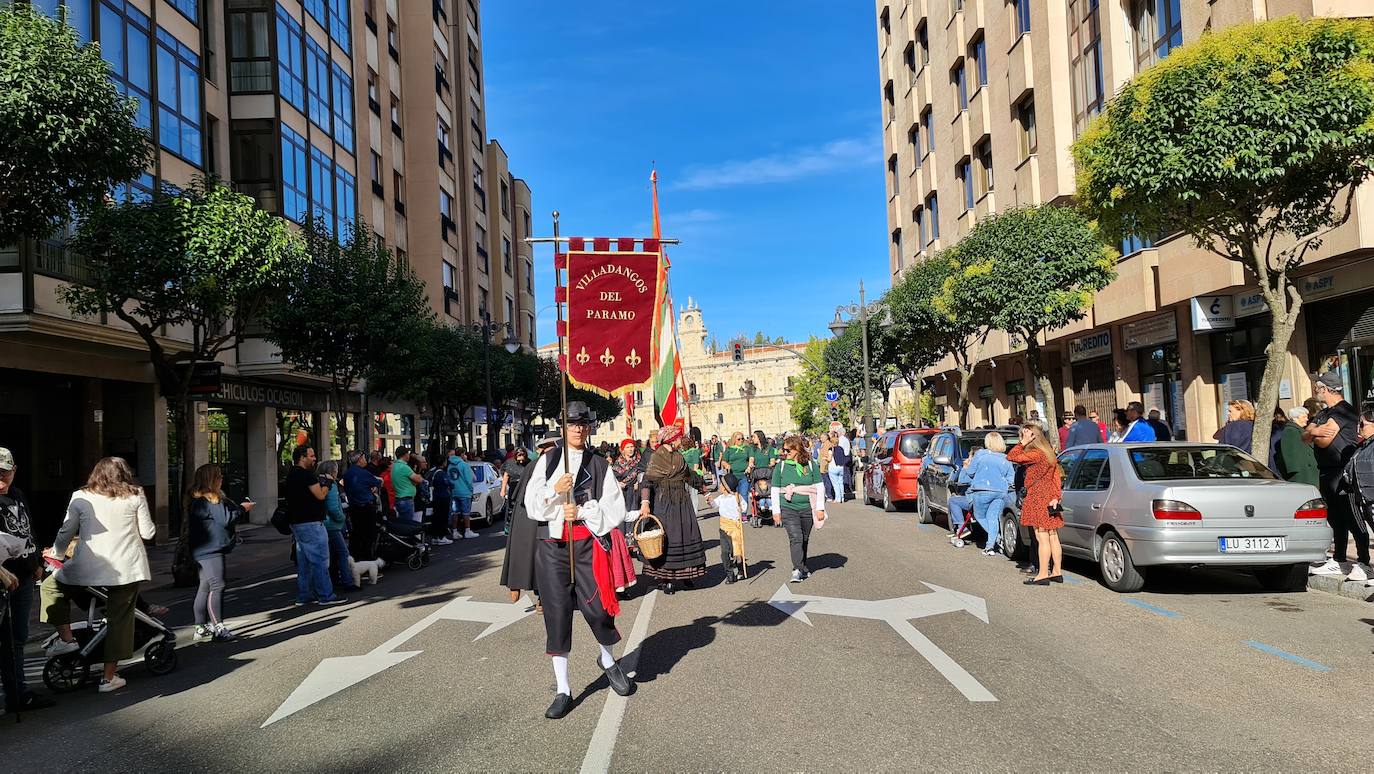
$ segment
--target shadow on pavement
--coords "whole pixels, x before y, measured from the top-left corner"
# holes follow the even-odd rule
[[[686,625],[668,628],[656,632],[645,639],[640,646],[635,679],[637,683],[651,682],[659,676],[668,674],[676,664],[693,651],[710,645],[717,637],[714,625],[724,620],[717,616],[703,616]],[[603,675],[594,685],[606,682]]]
[[[843,555],[835,553],[829,553],[808,557],[806,563],[806,567],[813,571],[827,569],[836,569],[843,568],[847,563],[847,557]]]

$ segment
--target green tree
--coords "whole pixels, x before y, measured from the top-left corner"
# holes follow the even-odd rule
[[[146,132],[135,126],[136,101],[121,95],[110,79],[111,71],[96,45],[80,45],[74,30],[23,4],[10,4],[0,10],[0,135],[6,139],[0,145],[0,246],[25,238],[44,238],[77,213],[99,206],[117,184],[132,180],[144,171],[152,157]]]
[[[884,361],[894,366],[913,391],[920,391],[922,374],[946,357],[950,358],[959,374],[957,408],[962,423],[971,402],[969,387],[989,331],[983,315],[972,314],[959,318],[951,317],[939,301],[945,292],[945,285],[960,269],[953,250],[944,250],[929,256],[905,271],[884,297],[884,304],[892,321],[881,337],[881,350]]]
[[[753,340],[753,345],[758,346],[763,345],[767,345],[769,341],[768,337],[761,331],[757,331]]]
[[[848,327],[843,334],[833,339],[826,348],[823,358],[827,386],[839,393],[841,403],[847,411],[847,424],[853,424],[856,413],[864,403],[863,358],[861,337],[862,327],[856,322]],[[870,370],[870,387],[873,382]]]
[[[1176,50],[1128,84],[1073,147],[1078,170],[1078,194],[1087,211],[1100,222],[1108,238],[1183,232],[1198,246],[1244,266],[1254,277],[1271,312],[1272,341],[1258,396],[1257,416],[1269,417],[1276,405],[1283,363],[1303,299],[1291,274],[1320,245],[1328,232],[1350,219],[1356,186],[1369,177],[1374,159],[1374,24],[1367,20],[1300,20],[1287,18],[1215,31]],[[1271,424],[1256,421],[1251,446],[1267,448]]]
[[[147,199],[97,207],[86,213],[68,247],[87,258],[90,284],[70,284],[60,291],[62,299],[78,316],[112,315],[143,339],[163,396],[178,414],[182,477],[188,477],[194,466],[195,417],[188,403],[193,364],[215,361],[221,353],[243,341],[246,324],[261,317],[274,289],[289,280],[300,251],[284,221],[257,208],[252,198],[236,193],[214,180],[199,180],[180,190],[165,188]],[[169,331],[184,331],[190,341],[173,343],[167,336]]]
[[[428,319],[433,317],[423,285],[408,266],[398,260],[361,220],[344,234],[334,235],[325,221],[311,217],[304,226],[304,259],[292,266],[289,278],[279,289],[280,296],[267,307],[264,320],[269,340],[279,347],[282,359],[299,371],[329,378],[340,449],[348,449],[346,396],[349,389],[370,371],[385,369],[391,359],[402,355],[392,348],[393,338],[379,333],[378,324],[389,328],[393,321],[411,318]]]
[[[365,373],[369,392],[397,399],[411,400],[427,409],[435,422],[435,432],[440,433],[446,427],[454,427],[461,433],[469,429],[468,410],[484,401],[485,395],[481,356],[482,343],[477,334],[466,327],[439,321],[433,314],[406,316],[387,322],[387,358],[370,364]]]
[[[945,280],[944,292],[935,302],[952,320],[984,320],[992,327],[1020,337],[1026,342],[1028,365],[1044,403],[1047,417],[1058,416],[1057,404],[1043,361],[1039,336],[1082,318],[1091,307],[1095,294],[1113,280],[1116,252],[1102,241],[1096,229],[1075,209],[1052,204],[1008,210],[981,221],[957,246],[958,270]]]
[[[824,397],[827,388],[824,367],[824,355],[830,341],[812,336],[803,351],[804,359],[801,373],[793,380],[789,411],[791,419],[801,433],[817,432],[829,422]]]

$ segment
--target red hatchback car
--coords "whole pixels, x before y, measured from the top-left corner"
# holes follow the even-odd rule
[[[872,463],[864,471],[864,491],[866,501],[870,504],[881,504],[885,510],[891,512],[903,505],[913,505],[917,502],[919,489],[917,480],[921,469],[922,460],[932,439],[939,431],[932,428],[919,429],[898,429],[888,431],[880,436],[874,447],[871,457]]]

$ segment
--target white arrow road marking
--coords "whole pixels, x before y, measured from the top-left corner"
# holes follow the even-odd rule
[[[984,599],[933,584],[923,582],[933,593],[880,600],[861,600],[793,594],[787,584],[782,585],[769,601],[770,605],[803,623],[811,625],[808,613],[860,618],[885,621],[971,702],[992,702],[998,700],[969,673],[909,622],[913,619],[965,610],[985,623],[989,621]]]
[[[393,652],[401,645],[439,620],[457,620],[483,622],[491,624],[474,638],[475,642],[530,615],[528,597],[523,597],[515,604],[472,602],[470,595],[454,599],[364,655],[326,658],[322,661],[262,725],[267,726],[333,695],[422,652],[418,651]]]

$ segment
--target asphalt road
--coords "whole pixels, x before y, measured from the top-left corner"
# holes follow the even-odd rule
[[[380,583],[340,608],[293,608],[290,570],[237,584],[225,604],[245,638],[236,643],[184,646],[177,671],[159,678],[127,667],[128,688],[106,696],[89,689],[61,697],[61,708],[0,721],[0,749],[6,770],[200,771],[737,770],[1354,770],[1367,768],[1374,749],[1368,731],[1374,712],[1366,687],[1374,644],[1374,611],[1366,604],[1322,593],[1269,594],[1238,573],[1171,573],[1139,594],[1120,596],[1099,585],[1091,567],[1074,563],[1069,584],[1027,588],[1010,562],[949,546],[940,527],[915,525],[914,514],[889,514],[851,502],[834,508],[831,523],[812,537],[812,579],[790,586],[783,529],[747,529],[752,578],[732,586],[721,583],[714,518],[701,522],[712,566],[704,588],[671,596],[643,592],[623,605],[620,627],[637,668],[638,692],[627,700],[614,697],[593,662],[595,651],[583,624],[576,620],[572,680],[579,704],[563,721],[542,718],[554,690],[539,618],[520,607],[469,604],[507,602],[497,583],[503,540],[497,534],[437,550],[434,564],[418,572],[389,567]],[[906,599],[866,606],[836,600]],[[782,593],[818,599],[768,602]],[[495,618],[507,624],[477,639]]]

